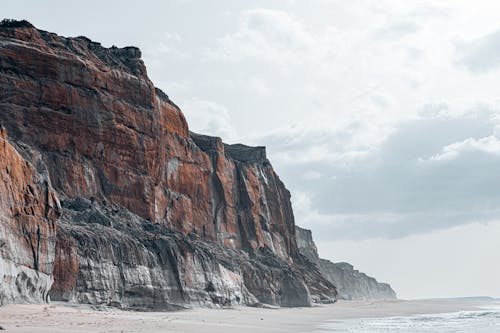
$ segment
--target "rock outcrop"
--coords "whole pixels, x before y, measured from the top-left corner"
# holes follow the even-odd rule
[[[311,230],[305,229],[297,226],[295,227],[296,235],[297,245],[299,249],[299,252],[315,265],[319,268],[321,263],[318,252],[317,247],[313,239]]]
[[[0,23],[0,124],[4,127],[2,141],[8,152],[0,158],[0,193],[1,241],[7,244],[0,248],[4,281],[0,302],[46,300],[49,289],[52,299],[135,308],[172,308],[196,305],[254,304],[259,302],[285,306],[310,306],[312,301],[331,302],[336,300],[336,288],[316,270],[309,269],[308,262],[298,251],[290,194],[274,171],[266,156],[265,148],[225,144],[218,138],[191,133],[180,109],[149,80],[140,50],[134,47],[106,48],[84,37],[67,38],[37,29],[27,22]],[[23,280],[36,287],[27,292],[9,286]]]
[[[330,282],[336,286],[339,298],[348,300],[371,299],[396,299],[396,294],[389,284],[378,282],[376,279],[354,269],[352,265],[343,262],[335,263],[325,259],[321,259],[318,254],[316,245],[313,240],[311,231],[300,227],[296,226],[296,234],[299,251],[315,266],[320,270],[321,274],[327,278]]]
[[[328,260],[320,259],[321,271],[326,278],[336,285],[340,298],[349,300],[364,299],[396,299],[396,294],[389,284],[380,282],[379,283],[376,279],[354,269],[352,265],[344,262],[334,263]]]

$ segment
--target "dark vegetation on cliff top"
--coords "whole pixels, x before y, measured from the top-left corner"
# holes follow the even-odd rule
[[[0,22],[0,27],[7,28],[15,28],[28,27],[32,28],[34,27],[31,23],[26,20],[23,20],[7,19],[8,18],[4,19]]]

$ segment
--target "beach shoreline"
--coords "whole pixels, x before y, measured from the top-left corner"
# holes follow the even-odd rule
[[[478,310],[489,303],[480,301],[452,300],[376,300],[372,301],[340,301],[334,304],[316,306],[309,308],[280,308],[276,309],[244,307],[221,309],[198,308],[172,312],[146,312],[126,311],[107,307],[102,310],[94,310],[89,306],[60,303],[42,304],[11,304],[0,307],[0,325],[8,332],[35,332],[39,333],[80,332],[177,332],[198,332],[211,333],[236,332],[240,333],[271,332],[313,332],[320,324],[330,320],[341,320],[443,313]]]

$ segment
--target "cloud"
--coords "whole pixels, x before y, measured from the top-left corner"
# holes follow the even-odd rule
[[[481,152],[494,155],[500,155],[500,141],[496,136],[491,135],[480,139],[470,138],[464,140],[460,142],[453,143],[444,147],[439,153],[433,156],[428,160],[432,161],[449,161],[457,158],[461,155],[465,153],[476,152]]]
[[[181,104],[189,124],[191,130],[198,133],[222,137],[226,142],[232,142],[238,139],[237,133],[232,123],[228,110],[223,106],[211,101],[196,99],[191,99]]]
[[[305,28],[292,17],[289,13],[281,11],[265,9],[255,9],[247,11],[242,15],[239,30],[232,34],[226,35],[220,39],[220,50],[225,58],[232,59],[236,59],[246,57],[251,57],[273,61],[292,61],[294,57],[290,54],[290,50],[297,50],[309,48],[313,42],[311,36],[306,32]]]
[[[476,222],[485,222],[500,219],[500,180],[497,176],[497,171],[500,167],[500,139],[494,135],[498,124],[495,110],[476,109],[464,114],[424,113],[418,117],[395,125],[382,132],[378,132],[382,137],[375,143],[370,140],[366,125],[339,127],[329,132],[323,130],[323,124],[318,124],[318,132],[308,129],[303,136],[292,134],[293,140],[286,141],[283,132],[277,137],[266,138],[274,147],[269,151],[278,159],[273,159],[284,181],[291,189],[297,224],[314,228],[320,239],[357,239],[378,237],[393,238]],[[322,175],[320,182],[304,181],[311,173]],[[447,110],[447,106],[440,105],[437,110]],[[274,142],[289,142],[275,147]],[[294,199],[297,190],[300,195]],[[366,141],[358,139],[364,136]],[[321,151],[314,150],[319,146]]]
[[[274,93],[275,89],[269,86],[270,85],[266,82],[268,81],[263,78],[257,77],[250,77],[245,83],[245,84],[247,90],[254,94],[262,95],[266,96],[271,94]]]
[[[244,11],[240,18],[240,23],[237,31],[221,37],[216,48],[208,51],[208,55],[212,58],[236,61],[249,58],[264,62],[284,65],[299,64],[312,59],[318,60],[334,52],[335,38],[339,35],[330,30],[330,34],[313,32],[309,26],[303,23],[291,13],[284,11],[260,8]]]
[[[313,170],[305,172],[302,176],[302,178],[307,181],[311,181],[318,180],[322,178],[322,174],[319,172]]]
[[[376,38],[385,39],[398,39],[407,35],[413,34],[421,28],[414,22],[410,21],[402,21],[400,22],[396,22],[378,29],[374,31],[372,35]]]
[[[498,30],[489,34],[468,42],[456,43],[456,50],[458,58],[458,63],[463,66],[471,72],[476,73],[485,73],[497,69],[500,64],[500,30]]]
[[[272,152],[273,160],[286,164],[301,165],[309,165],[316,162],[348,166],[364,158],[377,148],[384,138],[391,130],[391,125],[367,119],[359,119],[353,118],[345,121],[332,119],[328,114],[321,115],[315,114],[301,122],[296,123],[276,129],[258,139],[258,144],[267,144]]]
[[[184,49],[183,44],[183,39],[179,33],[170,33],[166,32],[162,34],[161,38],[153,43],[148,43],[143,47],[144,55],[152,65],[158,65],[168,57],[178,59],[187,60],[191,59],[192,55]]]
[[[225,140],[267,145],[269,157],[280,176],[291,190],[298,223],[311,227],[319,237],[326,239],[348,238],[353,239],[380,237],[392,238],[465,224],[475,220],[485,221],[496,218],[497,182],[492,171],[498,169],[497,139],[500,135],[498,124],[491,113],[467,115],[461,111],[468,106],[496,98],[495,81],[491,76],[471,74],[496,68],[495,55],[494,38],[473,39],[487,31],[495,31],[496,17],[481,14],[481,21],[492,23],[467,28],[465,23],[470,13],[468,4],[435,8],[431,1],[409,4],[390,1],[367,5],[363,2],[320,1],[315,6],[297,1],[287,6],[271,5],[267,8],[254,8],[260,4],[235,3],[223,13],[213,5],[206,8],[212,14],[200,19],[207,28],[202,35],[173,26],[148,57],[158,62],[150,71],[168,92],[182,107],[193,131],[222,136]],[[455,40],[466,40],[461,49]],[[457,62],[468,70],[458,69]],[[190,96],[204,96],[194,100]]]
[[[432,5],[426,5],[418,7],[417,7],[409,12],[410,16],[416,18],[448,18],[450,15],[450,8],[440,7]]]

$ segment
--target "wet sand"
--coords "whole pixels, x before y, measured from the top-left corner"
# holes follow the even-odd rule
[[[94,310],[87,306],[59,303],[36,305],[7,305],[0,308],[0,325],[8,332],[32,332],[43,333],[76,332],[137,332],[216,333],[230,332],[241,333],[272,332],[314,332],[317,325],[327,320],[396,316],[452,312],[466,310],[475,310],[484,303],[477,301],[439,300],[395,300],[391,301],[340,301],[336,304],[315,306],[311,308],[281,308],[277,309],[242,307],[227,309],[197,309],[174,312],[142,312],[124,311],[106,307],[103,311]]]

